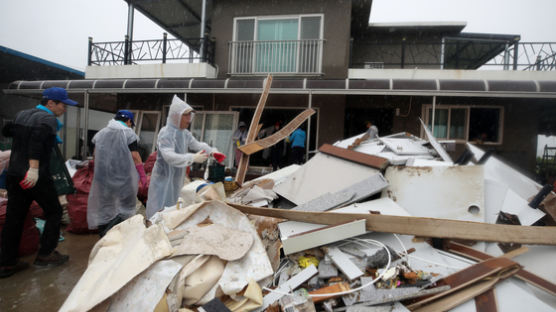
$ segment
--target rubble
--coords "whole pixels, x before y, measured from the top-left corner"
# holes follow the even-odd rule
[[[147,257],[139,264],[123,268],[122,255],[102,238],[91,254],[91,264],[62,308],[63,311],[87,310],[106,300],[111,302],[110,310],[173,311],[425,311],[445,310],[457,307],[458,311],[478,311],[486,308],[506,311],[549,310],[556,304],[556,271],[547,264],[556,261],[556,226],[537,226],[540,220],[552,220],[556,196],[534,182],[493,156],[470,144],[464,156],[454,162],[443,147],[425,127],[426,140],[404,133],[363,141],[357,136],[321,147],[319,152],[302,166],[293,165],[245,183],[236,191],[202,180],[192,181],[183,188],[177,205],[167,208],[151,217],[151,227],[136,230],[157,232],[157,242],[138,239],[116,243],[118,250],[129,250],[135,256],[131,243],[143,249],[154,243],[156,257]],[[129,224],[142,222],[136,216],[107,233],[106,239],[115,238]],[[108,288],[104,276],[127,274]],[[105,255],[103,266],[97,266],[95,260],[100,254]],[[511,243],[510,249],[498,243]],[[508,216],[513,222],[500,221]],[[252,139],[251,146],[259,144]]]

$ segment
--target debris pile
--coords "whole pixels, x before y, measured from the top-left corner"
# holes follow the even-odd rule
[[[184,186],[177,205],[156,213],[146,225],[140,214],[116,226],[96,244],[90,256],[89,266],[62,307],[60,311],[85,311],[93,308],[114,311],[396,311],[435,311],[456,308],[460,311],[479,311],[487,307],[504,311],[549,311],[556,305],[556,270],[545,264],[556,261],[555,195],[493,156],[470,144],[460,160],[453,162],[439,142],[429,132],[428,141],[404,133],[355,143],[357,137],[322,146],[319,152],[303,165],[293,165],[246,183],[239,189],[226,192],[225,184],[196,180]]]

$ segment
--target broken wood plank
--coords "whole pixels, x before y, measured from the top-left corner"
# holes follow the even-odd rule
[[[332,260],[339,270],[346,275],[347,278],[351,281],[363,275],[364,273],[350,260],[348,256],[344,253],[337,247],[324,247],[326,253]]]
[[[551,294],[556,297],[556,284],[553,283],[524,269],[520,269],[515,275],[515,277],[520,279]],[[493,258],[492,256],[482,252],[458,243],[452,242],[448,242],[446,246],[446,250],[451,252],[465,257],[477,261],[481,261]]]
[[[476,264],[445,277],[436,282],[437,286],[449,285],[451,289],[445,292],[434,295],[420,300],[409,305],[407,308],[413,311],[423,307],[423,311],[438,311],[438,307],[453,307],[470,299],[486,291],[494,286],[499,281],[516,273],[520,268],[519,264],[509,259],[502,257],[492,258]]]
[[[330,294],[342,292],[347,291],[351,289],[350,285],[346,282],[343,282],[339,283],[323,287],[324,288],[317,289],[309,292],[309,295],[315,295]],[[329,296],[312,296],[313,303],[317,303],[328,299],[338,297],[338,295],[331,295]]]
[[[249,206],[229,203],[229,205],[247,214],[253,214],[311,223],[331,225],[362,219],[366,219],[366,227],[368,231],[413,235],[425,237],[464,239],[480,241],[509,242],[529,244],[556,245],[556,226],[519,226],[513,225],[491,224],[476,222],[429,218],[366,214],[337,213],[329,212],[315,212],[295,211],[271,208],[260,208]]]
[[[262,93],[254,113],[248,132],[245,142],[247,144],[253,142],[258,132],[257,129],[259,126],[259,121],[266,102],[272,81],[272,76],[269,74],[266,79]],[[243,184],[247,172],[249,161],[249,155],[241,154],[241,156],[237,170],[236,177],[235,179],[238,184]]]
[[[344,224],[322,228],[298,234],[293,236],[282,238],[284,254],[287,255],[304,250],[324,245],[352,237],[364,234],[366,232],[365,227],[365,220],[355,220],[357,221],[349,222]]]
[[[475,300],[476,312],[496,312],[498,311],[496,295],[495,294],[494,289],[490,289],[485,292],[475,297],[474,300]]]
[[[248,144],[246,143],[238,148],[246,155],[250,155],[261,150],[272,146],[281,141],[288,136],[295,130],[312,115],[316,112],[312,108],[308,108],[301,113],[281,129],[275,133],[265,138],[253,142]]]
[[[336,157],[351,161],[368,166],[381,170],[385,169],[388,166],[389,162],[387,159],[380,157],[359,152],[351,150],[338,147],[328,144],[323,144],[319,149],[319,151]]]

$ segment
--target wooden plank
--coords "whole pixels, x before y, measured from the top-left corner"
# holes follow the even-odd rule
[[[411,304],[407,308],[413,311],[424,306],[437,306],[438,302],[443,302],[443,307],[449,306],[453,307],[458,304],[466,301],[480,294],[493,287],[496,282],[510,276],[518,271],[520,267],[517,263],[509,259],[502,257],[497,258],[492,258],[476,264],[443,278],[436,282],[437,286],[449,285],[451,287],[448,291],[425,298]],[[439,311],[432,309],[424,309],[424,311]],[[493,283],[484,283],[486,281]]]
[[[330,226],[298,234],[293,236],[282,238],[283,249],[285,255],[320,246],[352,237],[364,234],[366,233],[365,228],[365,220],[359,220],[335,226]]]
[[[346,282],[343,282],[339,283],[323,287],[309,292],[309,295],[315,295],[330,294],[342,292],[347,291],[351,289],[350,285]],[[338,295],[331,295],[329,296],[313,296],[312,299],[313,302],[316,303],[327,300],[328,299],[338,297]]]
[[[268,95],[272,81],[272,76],[269,74],[266,79],[265,84],[250,125],[249,128],[245,143],[247,144],[253,142],[258,132],[257,127],[259,130],[259,123]],[[249,155],[241,154],[241,155],[235,178],[236,182],[240,184],[243,184],[247,172],[249,161]]]
[[[556,296],[556,284],[544,279],[543,278],[523,269],[521,269],[516,273],[515,277],[516,277],[555,296]],[[452,242],[447,242],[446,249],[451,252],[471,259],[477,261],[487,260],[488,259],[493,258],[492,256],[474,249],[458,243]]]
[[[497,305],[497,301],[494,289],[490,289],[485,292],[475,297],[475,300],[476,312],[497,312],[498,310]]]
[[[412,304],[408,307],[411,311],[416,312],[428,312],[447,311],[471,299],[476,296],[485,292],[492,288],[496,283],[500,281],[499,277],[480,281],[468,287],[462,289],[447,296],[441,298],[433,302],[418,308],[414,308]]]
[[[247,214],[253,214],[311,223],[330,225],[343,223],[361,219],[366,219],[366,227],[368,231],[414,235],[424,237],[463,239],[483,241],[549,245],[556,245],[556,226],[524,226],[480,223],[476,222],[429,218],[382,215],[321,212],[315,212],[295,211],[271,208],[260,208],[230,203],[231,206]]]
[[[351,150],[338,147],[328,144],[323,144],[319,149],[319,151],[330,155],[361,164],[375,168],[381,170],[385,169],[388,166],[389,162],[387,159],[380,157],[359,152]]]
[[[301,113],[297,116],[285,126],[281,129],[275,133],[263,139],[255,141],[251,143],[240,146],[239,148],[245,155],[250,155],[261,150],[272,146],[281,141],[288,136],[295,130],[312,115],[316,112],[312,109],[308,108]]]

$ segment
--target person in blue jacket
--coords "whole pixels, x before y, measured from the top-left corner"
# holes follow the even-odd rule
[[[306,135],[305,131],[300,127],[299,127],[289,136],[288,140],[291,144],[291,163],[298,164],[303,164],[304,160]]]

